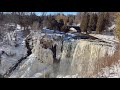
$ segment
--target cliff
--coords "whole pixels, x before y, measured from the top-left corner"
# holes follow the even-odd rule
[[[119,46],[115,40],[115,36],[97,35],[90,35],[96,37],[89,37],[91,36],[81,35],[78,33],[75,34],[59,32],[58,31],[54,32],[52,31],[54,30],[46,30],[45,32],[35,31],[34,30],[28,31],[31,33],[25,33],[21,30],[18,30],[16,31],[6,35],[6,44],[4,45],[3,46],[4,43],[0,43],[1,47],[0,52],[0,77],[9,78],[38,78],[44,78],[49,77],[47,78],[62,77],[94,77],[94,76],[98,77],[101,75],[95,76],[99,73],[100,73],[103,68],[109,67],[113,64],[119,60]],[[8,40],[9,42],[8,44],[7,42]]]
[[[42,35],[44,34],[40,34],[36,33],[38,34],[34,34],[29,41],[31,43],[30,45],[32,50],[32,54],[19,65],[15,71],[13,71],[10,77],[51,77],[58,77],[59,75],[63,76],[70,75],[76,75],[76,74],[80,77],[90,77],[100,71],[101,69],[102,68],[113,63],[113,61],[109,58],[111,57],[117,52],[116,48],[118,48],[118,45],[114,43],[107,42],[97,39],[93,40],[89,39],[82,39],[70,41],[63,40],[62,38],[63,36],[50,37],[49,35],[47,36]]]

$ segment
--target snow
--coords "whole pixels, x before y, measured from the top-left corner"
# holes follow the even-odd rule
[[[46,73],[48,73],[52,72],[52,66],[50,65],[45,64],[47,63],[40,63],[40,61],[36,58],[35,54],[31,54],[27,59],[23,61],[19,67],[15,70],[14,71],[12,75],[11,74],[10,78],[17,78],[15,77],[24,78],[39,78],[37,77],[41,78],[40,77],[44,78]]]
[[[80,26],[80,22],[79,24],[76,25],[79,26]]]
[[[119,42],[117,38],[113,35],[107,35],[95,34],[90,34],[90,35],[98,38],[104,41],[112,43],[118,43]]]
[[[17,25],[17,29],[20,30],[21,28],[21,27],[18,23]]]
[[[117,62],[114,64],[113,64],[109,67],[102,68],[102,69],[98,74],[98,75],[94,77],[101,78],[120,78],[120,60],[117,61],[119,62]]]
[[[57,75],[56,79],[57,78],[79,78],[81,77],[77,74],[73,75]]]
[[[0,67],[0,73],[5,73],[5,71],[9,69],[9,67],[16,63],[19,59],[27,54],[27,48],[25,47],[25,43],[22,30],[20,30],[20,25],[17,25],[17,31],[16,29],[14,33],[16,33],[17,37],[16,36],[17,41],[18,42],[16,43],[20,45],[17,47],[12,46],[8,45],[4,45],[0,47],[0,54],[4,51],[9,55],[11,55],[12,56],[2,55],[2,65]],[[51,65],[49,66],[44,65],[38,61],[36,61],[36,58],[34,54],[31,54],[26,60],[22,62],[20,67],[14,72],[16,72],[12,77],[20,76],[21,78],[28,77],[35,77],[35,78],[39,77],[43,77],[43,71],[47,72],[51,71]],[[63,38],[65,42],[66,41],[71,42],[78,41],[82,40],[78,37],[76,37],[79,33],[67,33],[61,32],[57,30],[53,31],[55,30],[45,29],[45,28],[40,32],[41,36],[43,36],[47,34],[47,37],[50,39],[56,39],[56,41],[61,38]],[[112,70],[111,68],[106,68],[104,70],[105,73],[104,74],[105,77],[120,77],[120,70],[117,68],[120,68],[120,65],[117,64],[112,66]],[[114,43],[118,43],[118,41],[115,36],[111,35],[106,35],[94,34],[90,34],[90,35],[98,38],[104,41],[114,44]],[[75,75],[58,75],[57,78],[79,78],[78,74],[73,74]],[[83,51],[83,47],[81,52],[79,48],[79,52],[80,51],[78,56],[84,52],[85,50],[87,51],[89,50],[85,48],[88,46],[88,42],[85,43],[87,43]],[[105,49],[109,50],[108,54],[111,54],[114,49],[107,49],[106,47],[106,49],[101,46],[99,47],[103,48],[102,52],[104,52]],[[45,55],[47,51],[42,50],[41,54],[43,58],[44,53]],[[78,55],[77,51],[75,56],[73,52],[74,57],[77,57],[77,53]],[[58,55],[57,58],[61,57],[61,55]],[[85,44],[81,44],[80,47]],[[35,54],[40,54],[40,51],[39,53],[35,52],[37,53]],[[77,62],[78,60],[79,56],[76,60]],[[87,61],[88,59],[84,60],[82,61]],[[91,41],[90,43],[89,47],[91,45]],[[93,51],[94,53],[94,49],[90,51]],[[86,58],[87,56],[88,52],[87,54],[86,52]],[[77,38],[75,40],[74,36],[75,37]],[[91,47],[95,47],[94,45]],[[83,58],[85,58],[84,56],[83,54]],[[102,55],[104,53],[100,54]],[[38,55],[39,57],[41,56],[39,55]],[[50,59],[51,58],[47,59],[50,60]],[[77,48],[76,51],[78,50]],[[37,45],[39,46],[39,44]],[[41,48],[37,48],[39,49]],[[91,60],[93,60],[92,58]],[[110,69],[110,71],[108,70]],[[109,73],[110,72],[110,76]],[[91,56],[91,53],[90,54]],[[115,74],[112,74],[113,73]]]
[[[114,23],[112,26],[108,28],[109,31],[115,29],[116,25]]]
[[[38,78],[44,75],[41,73],[37,73],[35,74],[30,78]]]
[[[7,45],[0,48],[9,55],[10,56],[8,56],[4,54],[1,56],[1,63],[0,70],[4,70],[2,71],[0,71],[0,73],[2,72],[6,72],[4,71],[8,70],[9,67],[12,67],[10,66],[17,62],[20,58],[25,56],[27,54],[26,50],[27,52],[27,48],[24,47],[26,46],[21,46],[17,47],[7,46]]]
[[[15,26],[15,24],[13,23],[7,23],[9,24],[5,24],[5,26]]]
[[[72,27],[71,29],[70,27],[70,31],[77,32],[77,30],[76,29]]]
[[[19,46],[15,47],[14,45],[4,44],[0,46],[0,54],[2,51],[6,52],[2,54],[1,57],[0,73],[0,74],[4,74],[8,69],[18,61],[21,57],[25,57],[27,54],[27,49],[25,45],[25,42],[23,42],[22,32],[17,30],[13,32],[16,33],[17,37],[16,36],[17,41],[16,41]],[[10,41],[12,42],[15,40]]]

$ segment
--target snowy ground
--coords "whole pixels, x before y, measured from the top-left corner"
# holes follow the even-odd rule
[[[27,48],[25,46],[25,42],[23,42],[22,32],[20,30],[16,30],[15,32],[17,35],[16,39],[17,37],[17,42],[18,46],[16,47],[13,45],[8,45],[10,44],[3,45],[3,43],[1,47],[0,45],[0,53],[1,57],[0,55],[1,59],[0,72],[0,74],[3,74],[13,65],[22,57],[26,56],[27,52]],[[1,53],[4,52],[3,54]]]
[[[98,38],[104,41],[112,43],[118,43],[119,42],[117,38],[113,35],[107,35],[95,34],[90,34],[90,35]]]

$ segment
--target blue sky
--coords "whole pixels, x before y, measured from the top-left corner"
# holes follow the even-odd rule
[[[66,15],[71,14],[76,15],[78,13],[76,12],[45,12],[48,14],[55,14],[62,13]],[[41,15],[41,12],[36,12],[37,15]]]

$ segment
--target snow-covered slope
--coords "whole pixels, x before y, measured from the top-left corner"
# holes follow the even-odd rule
[[[0,74],[4,74],[5,72],[9,70],[10,66],[11,67],[16,63],[17,63],[20,58],[26,56],[27,52],[27,49],[25,45],[25,42],[23,42],[23,39],[21,31],[14,31],[14,33],[10,32],[13,34],[10,34],[14,36],[14,34],[18,35],[15,37],[14,38],[17,38],[15,39],[9,39],[4,41],[8,42],[10,43],[5,44],[1,42],[2,45],[0,47],[0,56],[1,58],[0,63],[1,61],[0,66]],[[18,46],[14,46],[17,44],[18,44]],[[13,37],[10,37],[12,38],[13,38]],[[11,44],[12,42],[12,46]]]

